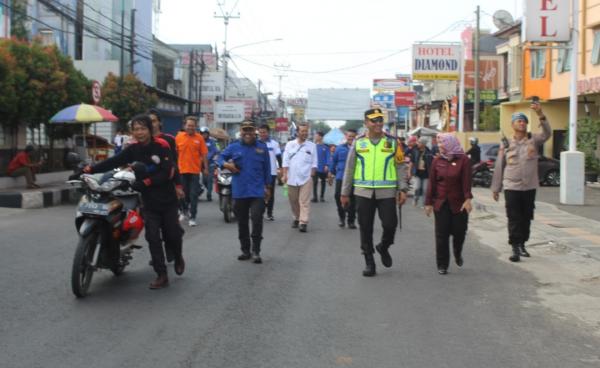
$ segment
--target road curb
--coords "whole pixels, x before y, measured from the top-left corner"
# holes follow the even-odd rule
[[[79,199],[81,195],[77,190],[77,188],[45,188],[35,191],[25,191],[21,192],[17,191],[11,192],[4,192],[0,193],[0,207],[11,208],[31,209],[51,207],[63,204],[76,203]]]

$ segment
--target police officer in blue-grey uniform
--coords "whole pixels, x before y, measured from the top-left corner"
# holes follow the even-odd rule
[[[332,156],[331,164],[330,177],[331,179],[335,178],[335,192],[334,197],[336,202],[339,220],[339,227],[344,228],[347,220],[348,228],[352,229],[356,229],[355,221],[356,217],[356,204],[353,187],[351,190],[349,197],[349,206],[345,208],[342,206],[340,198],[347,156],[357,135],[357,131],[353,129],[348,129],[345,133],[345,142],[337,146]]]
[[[199,130],[205,141],[208,151],[207,158],[204,162],[205,165],[208,164],[208,175],[203,175],[202,181],[207,193],[206,192],[206,197],[207,201],[212,201],[213,180],[213,176],[216,166],[216,162],[218,155],[220,151],[218,145],[217,140],[211,137],[210,136],[209,129],[206,127],[201,127]]]
[[[238,220],[238,235],[242,252],[237,260],[247,260],[252,258],[254,263],[263,263],[260,256],[263,224],[263,214],[265,203],[269,200],[272,189],[272,181],[269,155],[267,146],[262,142],[256,139],[256,128],[253,122],[246,121],[241,124],[241,139],[229,145],[220,155],[219,164],[223,169],[227,169],[234,173],[232,181],[232,197],[234,201],[234,212]],[[250,235],[249,224],[249,218],[252,223],[252,232]]]

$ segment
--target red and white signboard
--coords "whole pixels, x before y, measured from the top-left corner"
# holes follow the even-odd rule
[[[395,106],[398,107],[410,107],[415,106],[416,102],[416,93],[414,92],[406,92],[396,91],[394,96]]]
[[[277,118],[275,119],[276,127],[276,131],[279,132],[287,132],[288,130],[288,119],[286,118]]]
[[[99,105],[101,100],[101,87],[100,82],[94,80],[92,83],[92,100],[95,105]]]
[[[522,27],[523,27],[524,42],[566,42],[570,40],[570,0],[525,0],[525,13]]]

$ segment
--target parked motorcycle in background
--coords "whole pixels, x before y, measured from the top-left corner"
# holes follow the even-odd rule
[[[232,187],[232,182],[233,174],[230,170],[218,168],[216,178],[217,176],[216,184],[217,188],[217,192],[219,196],[219,206],[221,211],[223,212],[224,220],[228,223],[233,221],[235,217],[233,210]]]
[[[141,195],[130,187],[136,179],[134,173],[128,170],[122,170],[98,174],[81,174],[77,180],[70,180],[66,182],[80,187],[84,193],[78,205],[76,214],[75,223],[79,238],[72,264],[71,281],[72,290],[76,297],[81,298],[87,296],[94,272],[103,269],[110,269],[115,276],[120,275],[132,259],[132,251],[142,247],[134,244],[144,226],[140,210],[141,202]]]
[[[492,170],[490,168],[490,163],[483,161],[474,165],[472,169],[472,186],[479,186],[488,188],[491,186],[493,174]]]

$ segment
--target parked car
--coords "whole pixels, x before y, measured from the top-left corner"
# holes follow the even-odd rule
[[[538,176],[539,174],[540,185],[556,186],[560,186],[560,161],[555,159],[542,156],[540,156],[538,162]],[[498,154],[499,147],[499,143],[486,143],[484,144],[480,144],[481,150],[481,160],[485,162],[494,163]]]

